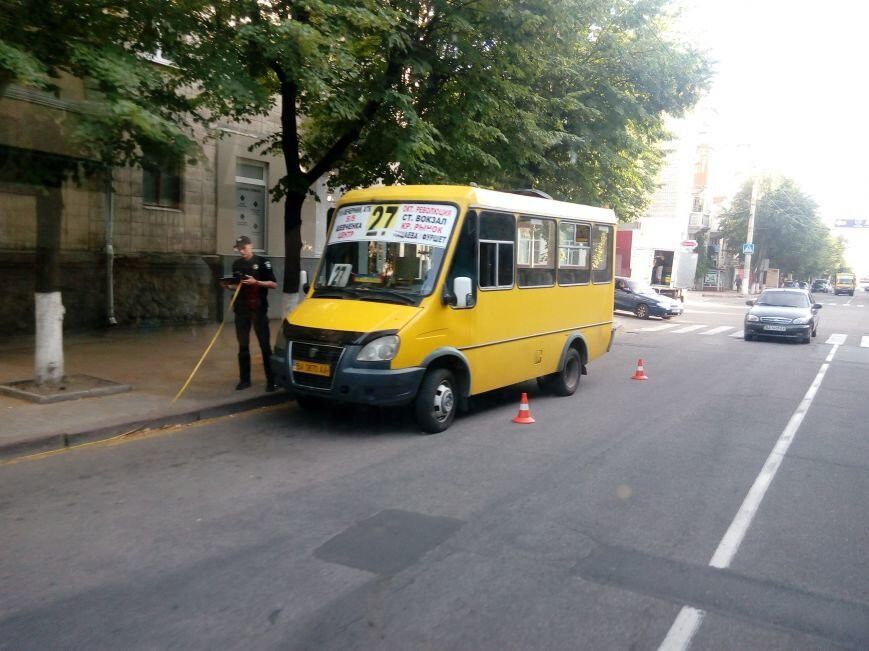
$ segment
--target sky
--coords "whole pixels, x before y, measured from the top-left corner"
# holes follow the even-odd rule
[[[817,202],[824,218],[869,218],[869,204],[864,200],[868,180],[866,159],[869,152],[869,33],[869,3],[851,0],[681,0],[683,30],[700,47],[707,50],[716,70],[714,85],[704,104],[713,107],[718,115],[712,131],[723,146],[751,145],[756,165],[763,171],[794,177]]]

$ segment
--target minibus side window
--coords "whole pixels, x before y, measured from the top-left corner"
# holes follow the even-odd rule
[[[521,216],[518,221],[517,270],[519,287],[540,287],[551,286],[555,284],[556,236],[556,220],[527,217]]]
[[[593,283],[607,283],[612,281],[612,227],[598,224],[595,224],[593,228],[592,257]]]
[[[460,232],[443,290],[444,296],[448,298],[452,298],[454,279],[460,277],[467,277],[471,279],[474,295],[476,301],[476,278],[477,274],[476,251],[476,232],[477,228],[475,213],[469,212],[464,221]]]
[[[585,224],[563,221],[559,225],[559,258],[558,281],[560,285],[588,284],[590,275],[590,226]]]
[[[486,289],[505,289],[513,287],[514,279],[514,256],[516,224],[514,215],[489,212],[482,212],[479,218],[480,229],[479,248],[479,287]]]

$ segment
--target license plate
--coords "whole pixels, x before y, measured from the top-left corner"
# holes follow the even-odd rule
[[[328,377],[331,375],[331,368],[329,364],[325,364],[296,360],[298,361],[293,361],[292,370],[296,372]]]
[[[776,325],[765,325],[763,330],[770,331],[776,331],[783,332],[787,330],[788,329],[784,326]]]

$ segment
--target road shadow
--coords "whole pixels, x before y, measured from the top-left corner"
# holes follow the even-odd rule
[[[302,408],[293,401],[283,408],[264,414],[262,433],[280,436],[292,435],[302,430],[307,436],[365,440],[377,437],[424,437],[428,435],[420,430],[415,421],[412,405],[400,407],[378,407],[341,403],[324,403],[314,408]],[[521,394],[526,392],[532,401],[550,396],[538,388],[536,381],[531,380],[470,397],[468,411],[458,413],[452,428],[461,427],[463,420],[481,416],[508,406],[518,408]]]

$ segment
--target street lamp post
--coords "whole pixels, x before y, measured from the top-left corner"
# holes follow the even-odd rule
[[[754,225],[756,212],[756,207],[758,191],[758,177],[755,176],[752,184],[747,232],[746,244],[753,244]],[[742,289],[744,296],[749,296],[751,292],[751,275],[750,275],[752,255],[749,251],[744,254],[744,267]]]

